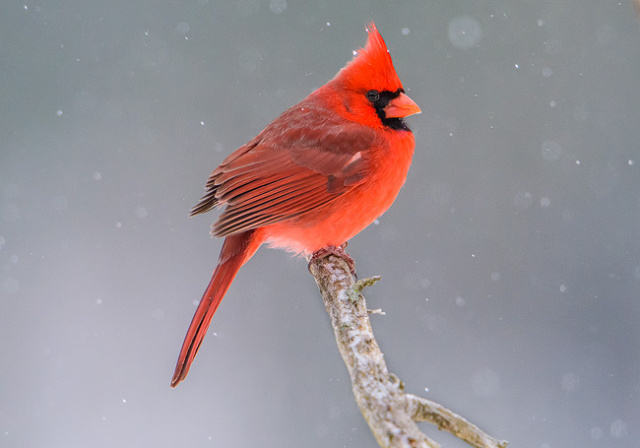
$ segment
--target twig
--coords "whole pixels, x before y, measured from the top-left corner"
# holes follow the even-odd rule
[[[445,430],[471,445],[475,447],[494,447],[505,448],[509,442],[498,440],[488,435],[475,425],[469,422],[464,418],[441,405],[430,400],[411,394],[405,394],[406,400],[406,411],[411,415],[413,420],[419,422],[424,421],[437,425],[439,430]]]
[[[382,353],[373,335],[364,298],[360,293],[363,288],[376,282],[380,278],[366,279],[355,282],[347,262],[335,255],[330,255],[323,258],[312,258],[309,268],[322,294],[326,309],[330,316],[338,347],[349,372],[356,401],[380,447],[385,448],[432,448],[440,446],[421,432],[415,422],[428,421],[458,437],[476,448],[505,448],[508,442],[496,440],[463,418],[438,404],[414,395],[403,393],[403,383],[393,374],[389,373]]]

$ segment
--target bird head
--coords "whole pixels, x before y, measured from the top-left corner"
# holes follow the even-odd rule
[[[336,76],[329,84],[338,90],[343,100],[345,111],[345,116],[353,115],[373,126],[385,126],[397,129],[408,129],[402,120],[404,117],[421,112],[417,104],[406,95],[402,84],[394,68],[391,57],[384,41],[373,22],[368,25],[368,39],[365,47],[357,51],[354,57]]]

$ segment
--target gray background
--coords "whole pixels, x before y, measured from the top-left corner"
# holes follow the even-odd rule
[[[365,25],[373,18],[385,38],[405,87],[424,112],[409,119],[416,136],[416,153],[407,183],[392,209],[348,246],[362,277],[380,273],[384,280],[368,292],[369,308],[382,307],[388,314],[371,318],[391,370],[404,379],[408,390],[443,403],[518,447],[640,447],[640,174],[640,30],[630,1],[583,0],[426,2],[250,0],[231,2],[195,0],[179,2],[148,1],[5,3],[0,28],[0,447],[284,447],[361,447],[375,444],[356,406],[322,303],[304,261],[264,248],[241,271],[218,312],[187,381],[172,391],[168,385],[184,334],[214,266],[222,242],[207,237],[214,214],[187,220],[187,211],[199,198],[208,175],[227,154],[250,139],[278,114],[332,77],[366,41]],[[425,430],[449,448],[464,444],[425,425]]]

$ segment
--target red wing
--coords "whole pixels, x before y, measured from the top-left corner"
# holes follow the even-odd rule
[[[367,169],[368,151],[374,143],[374,132],[368,128],[354,123],[326,123],[290,127],[282,131],[284,114],[252,141],[231,154],[211,175],[206,186],[207,192],[192,210],[191,215],[205,212],[216,206],[226,204],[227,207],[213,227],[212,233],[216,236],[224,236],[282,221],[298,216],[330,202],[365,180]]]

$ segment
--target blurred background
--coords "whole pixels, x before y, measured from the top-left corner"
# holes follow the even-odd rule
[[[640,416],[640,31],[631,1],[587,0],[422,2],[256,0],[159,2],[137,1],[5,3],[0,26],[0,446],[5,447],[283,447],[359,447],[376,445],[355,403],[323,304],[304,260],[264,248],[241,271],[217,313],[187,381],[174,390],[168,386],[183,337],[216,262],[221,243],[207,235],[217,212],[187,220],[188,209],[199,200],[206,178],[225,156],[254,136],[278,114],[330,79],[366,41],[365,25],[373,19],[386,40],[405,88],[424,112],[408,119],[418,142],[408,181],[391,210],[349,244],[361,277],[381,274],[384,280],[366,292],[369,308],[383,308],[387,316],[372,315],[372,325],[390,367],[405,383],[408,390],[444,404],[515,447],[638,447]],[[426,424],[421,427],[447,448],[466,445]]]

